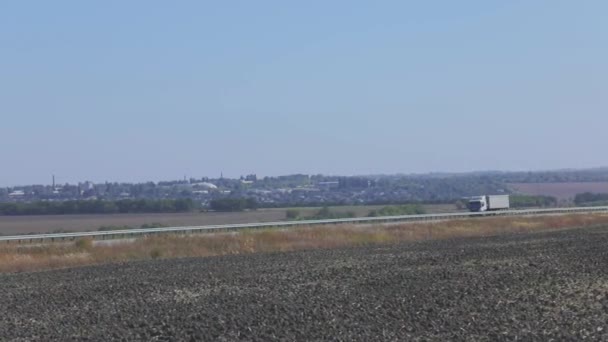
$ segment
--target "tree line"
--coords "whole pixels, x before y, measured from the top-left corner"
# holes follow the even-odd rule
[[[357,217],[356,213],[353,210],[345,211],[334,210],[337,208],[330,208],[325,206],[312,215],[310,216],[302,216],[299,210],[292,208],[286,210],[286,220],[313,220],[330,219],[353,218]],[[368,213],[367,217],[393,216],[404,215],[411,215],[426,214],[425,208],[419,204],[405,204],[407,205],[390,206],[386,206],[379,209],[372,210]]]
[[[557,198],[550,196],[542,196],[520,195],[510,195],[510,206],[513,208],[539,207],[552,207],[556,206],[558,202]]]
[[[93,201],[83,200],[61,201],[54,202],[48,201],[42,201],[26,203],[0,203],[0,215],[53,215],[76,214],[101,214],[124,213],[174,213],[191,211],[195,208],[194,203],[191,199],[169,199],[159,200],[139,199],[135,200],[127,199],[114,201],[94,200]]]
[[[608,193],[593,193],[588,192],[582,193],[576,195],[573,202],[577,205],[586,205],[590,204],[601,205],[608,205]]]
[[[253,198],[221,198],[212,200],[209,204],[209,208],[214,211],[227,212],[234,212],[248,210],[255,210],[259,207],[257,201]]]
[[[367,217],[391,216],[410,215],[417,215],[426,214],[426,210],[422,205],[418,204],[405,204],[407,205],[393,206],[387,206],[382,208],[378,210],[371,210]]]

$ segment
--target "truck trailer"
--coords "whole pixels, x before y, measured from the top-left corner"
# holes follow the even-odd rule
[[[485,195],[481,196],[477,196],[470,199],[468,204],[470,212],[479,212],[501,210],[506,210],[510,208],[509,195]]]

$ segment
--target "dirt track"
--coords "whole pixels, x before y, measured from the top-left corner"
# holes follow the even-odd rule
[[[261,341],[272,340],[438,340],[608,340],[608,228],[502,237],[469,239],[335,250],[251,255],[133,263],[26,274],[0,275],[0,340],[166,340],[256,340]]]

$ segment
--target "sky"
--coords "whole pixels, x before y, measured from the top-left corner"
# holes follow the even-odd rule
[[[539,1],[339,1],[115,1],[9,1],[0,1],[0,186],[51,182],[52,173],[59,182],[96,181],[155,181],[188,177],[236,177],[254,172],[261,177],[297,173],[346,175],[473,171],[478,170],[537,170],[607,166],[608,88],[608,1]]]

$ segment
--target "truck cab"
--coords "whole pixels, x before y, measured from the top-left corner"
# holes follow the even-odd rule
[[[486,196],[475,196],[477,197],[473,197],[469,200],[468,207],[471,212],[480,212],[487,211],[488,209],[488,205],[486,200]]]

